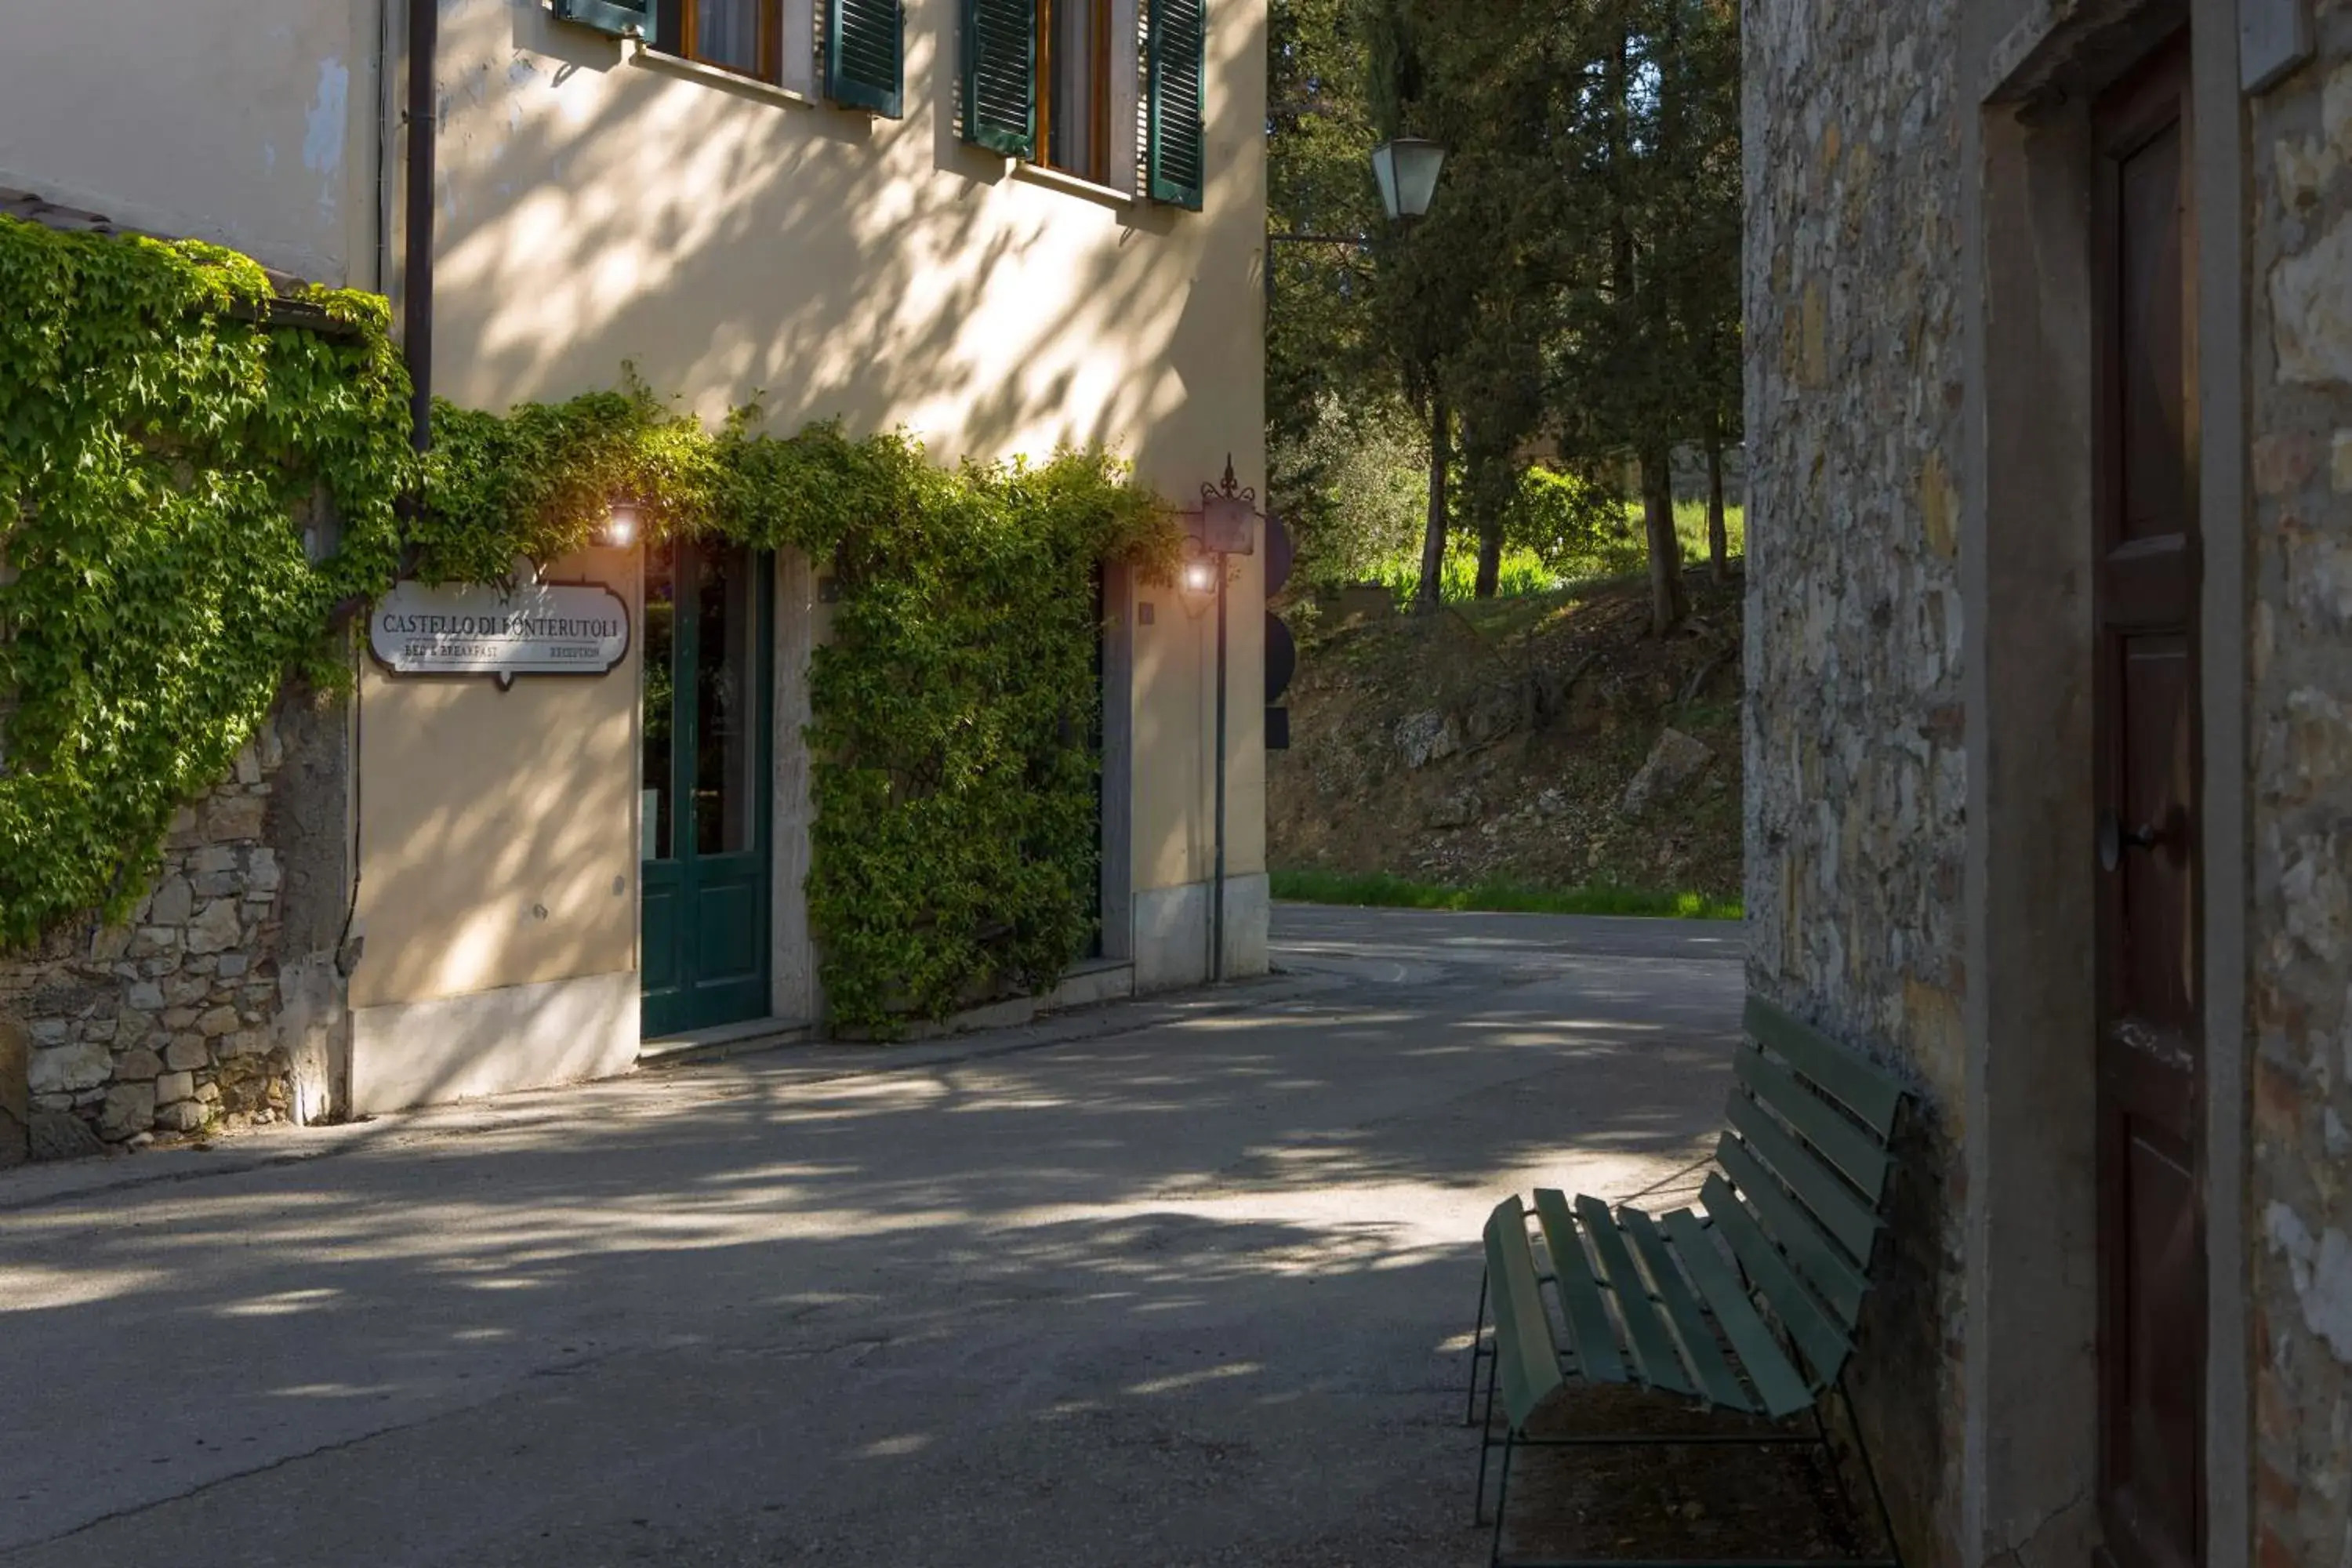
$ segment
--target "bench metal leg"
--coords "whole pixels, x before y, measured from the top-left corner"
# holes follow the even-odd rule
[[[1846,1383],[1844,1370],[1841,1369],[1837,1383],[1837,1393],[1845,1408],[1848,1424],[1853,1433],[1857,1453],[1877,1511],[1880,1525],[1887,1549],[1896,1568],[1901,1568],[1901,1550],[1892,1524],[1891,1516],[1868,1452]]]
[[[1481,1434],[1480,1463],[1474,1496],[1474,1523],[1483,1523],[1484,1481],[1491,1451],[1496,1445],[1492,1436],[1492,1413],[1499,1371],[1499,1353],[1488,1358],[1488,1373],[1485,1413],[1479,1424]]]
[[[1507,1433],[1504,1447],[1504,1458],[1498,1488],[1498,1494],[1489,1560],[1489,1568],[1498,1568],[1502,1561],[1502,1545],[1507,1507],[1508,1482],[1512,1463],[1517,1447],[1517,1433]]]
[[[1481,1362],[1490,1353],[1485,1343],[1484,1330],[1488,1278],[1482,1269],[1477,1309],[1474,1321],[1468,1383],[1465,1397],[1465,1426],[1475,1425],[1479,1369]]]

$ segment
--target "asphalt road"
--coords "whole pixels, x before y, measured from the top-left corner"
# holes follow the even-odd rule
[[[1737,927],[1629,921],[1283,909],[1274,980],[920,1047],[793,1050],[346,1128],[258,1136],[214,1149],[0,1174],[0,1568],[326,1564],[1274,1564],[1483,1563],[1466,1510],[1476,1442],[1456,1424],[1480,1223],[1497,1195],[1540,1180],[1614,1198],[1688,1192],[1718,1113],[1741,988]]]

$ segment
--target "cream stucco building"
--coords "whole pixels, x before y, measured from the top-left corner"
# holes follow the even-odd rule
[[[170,7],[100,0],[48,13],[0,52],[0,184],[144,230],[217,240],[301,278],[384,291],[432,394],[491,410],[615,385],[625,367],[711,420],[757,396],[777,434],[836,416],[855,434],[905,426],[941,459],[1047,455],[1061,443],[1117,448],[1164,495],[1189,499],[1226,469],[1263,489],[1264,0],[445,0],[421,18],[397,0],[207,0]],[[318,1058],[321,1085],[296,1100],[367,1111],[627,1069],[648,1037],[769,1031],[822,1021],[815,947],[800,888],[808,859],[807,658],[825,629],[824,563],[629,546],[539,565],[545,579],[608,586],[632,623],[621,660],[598,678],[407,676],[366,658],[330,750],[348,837],[334,863],[341,918],[290,921],[280,972],[340,952]],[[1106,739],[1100,952],[1073,973],[1083,994],[1170,987],[1265,967],[1262,551],[1235,560],[1227,608],[1222,966],[1211,962],[1218,840],[1215,617],[1113,569],[1104,584]],[[718,660],[756,700],[724,759],[648,757],[648,649],[682,688]],[[720,789],[731,824],[713,837],[671,831],[667,802]],[[678,915],[678,881],[723,892]]]

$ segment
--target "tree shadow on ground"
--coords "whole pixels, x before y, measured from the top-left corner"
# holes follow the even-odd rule
[[[1674,1184],[1706,1153],[1720,1105],[1738,973],[1630,966],[1576,993],[1530,984],[1401,989],[813,1083],[789,1054],[505,1101],[464,1136],[385,1129],[340,1156],[10,1213],[0,1246],[0,1378],[22,1394],[0,1440],[0,1563],[148,1562],[145,1530],[163,1529],[180,1563],[331,1561],[338,1531],[394,1562],[606,1562],[616,1528],[661,1562],[725,1543],[725,1561],[1471,1562],[1484,1548],[1467,1516],[1477,1441],[1457,1424],[1480,1220],[1496,1196],[1540,1179],[1617,1199]],[[308,1554],[272,1558],[234,1528],[235,1558],[187,1552],[214,1521],[313,1514],[336,1500]],[[417,1465],[469,1478],[426,1511],[406,1504]]]

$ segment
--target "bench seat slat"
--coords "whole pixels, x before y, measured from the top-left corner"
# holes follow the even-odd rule
[[[1702,1203],[1775,1316],[1787,1330],[1820,1385],[1833,1381],[1851,1349],[1850,1336],[1811,1291],[1722,1176],[1710,1174],[1702,1190]]]
[[[1499,1379],[1513,1428],[1522,1428],[1545,1399],[1564,1385],[1549,1321],[1543,1306],[1528,1237],[1525,1209],[1515,1194],[1492,1210],[1485,1233]]]
[[[1790,1124],[1874,1203],[1882,1192],[1889,1163],[1888,1156],[1877,1142],[1799,1082],[1795,1077],[1758,1050],[1742,1048],[1735,1054],[1735,1073],[1759,1100]]]
[[[1564,1194],[1556,1189],[1537,1189],[1534,1199],[1570,1334],[1577,1372],[1591,1382],[1619,1384],[1628,1381],[1628,1373],[1616,1340],[1616,1333]]]
[[[1852,1110],[1883,1141],[1889,1135],[1904,1091],[1902,1086],[1874,1063],[1819,1033],[1765,998],[1751,994],[1745,1004],[1744,1024],[1747,1033],[1792,1065],[1798,1072]]]
[[[1707,1234],[1687,1208],[1664,1215],[1663,1224],[1677,1257],[1695,1281],[1729,1342],[1768,1417],[1776,1420],[1809,1407],[1815,1394],[1789,1359]]]
[[[1717,1405],[1749,1414],[1757,1408],[1727,1360],[1698,1303],[1649,1214],[1622,1205],[1616,1211],[1618,1224],[1649,1278],[1655,1296],[1678,1342],[1685,1363],[1696,1373],[1702,1393]]]
[[[1849,1258],[1866,1263],[1878,1226],[1877,1216],[1820,1157],[1805,1148],[1754,1101],[1735,1090],[1727,1119],[1747,1142],[1749,1154],[1760,1159],[1803,1205],[1807,1212],[1843,1247]]]
[[[1575,1200],[1575,1209],[1591,1237],[1643,1380],[1653,1386],[1686,1396],[1697,1394],[1676,1355],[1670,1331],[1660,1314],[1605,1204],[1592,1196],[1580,1196]]]

